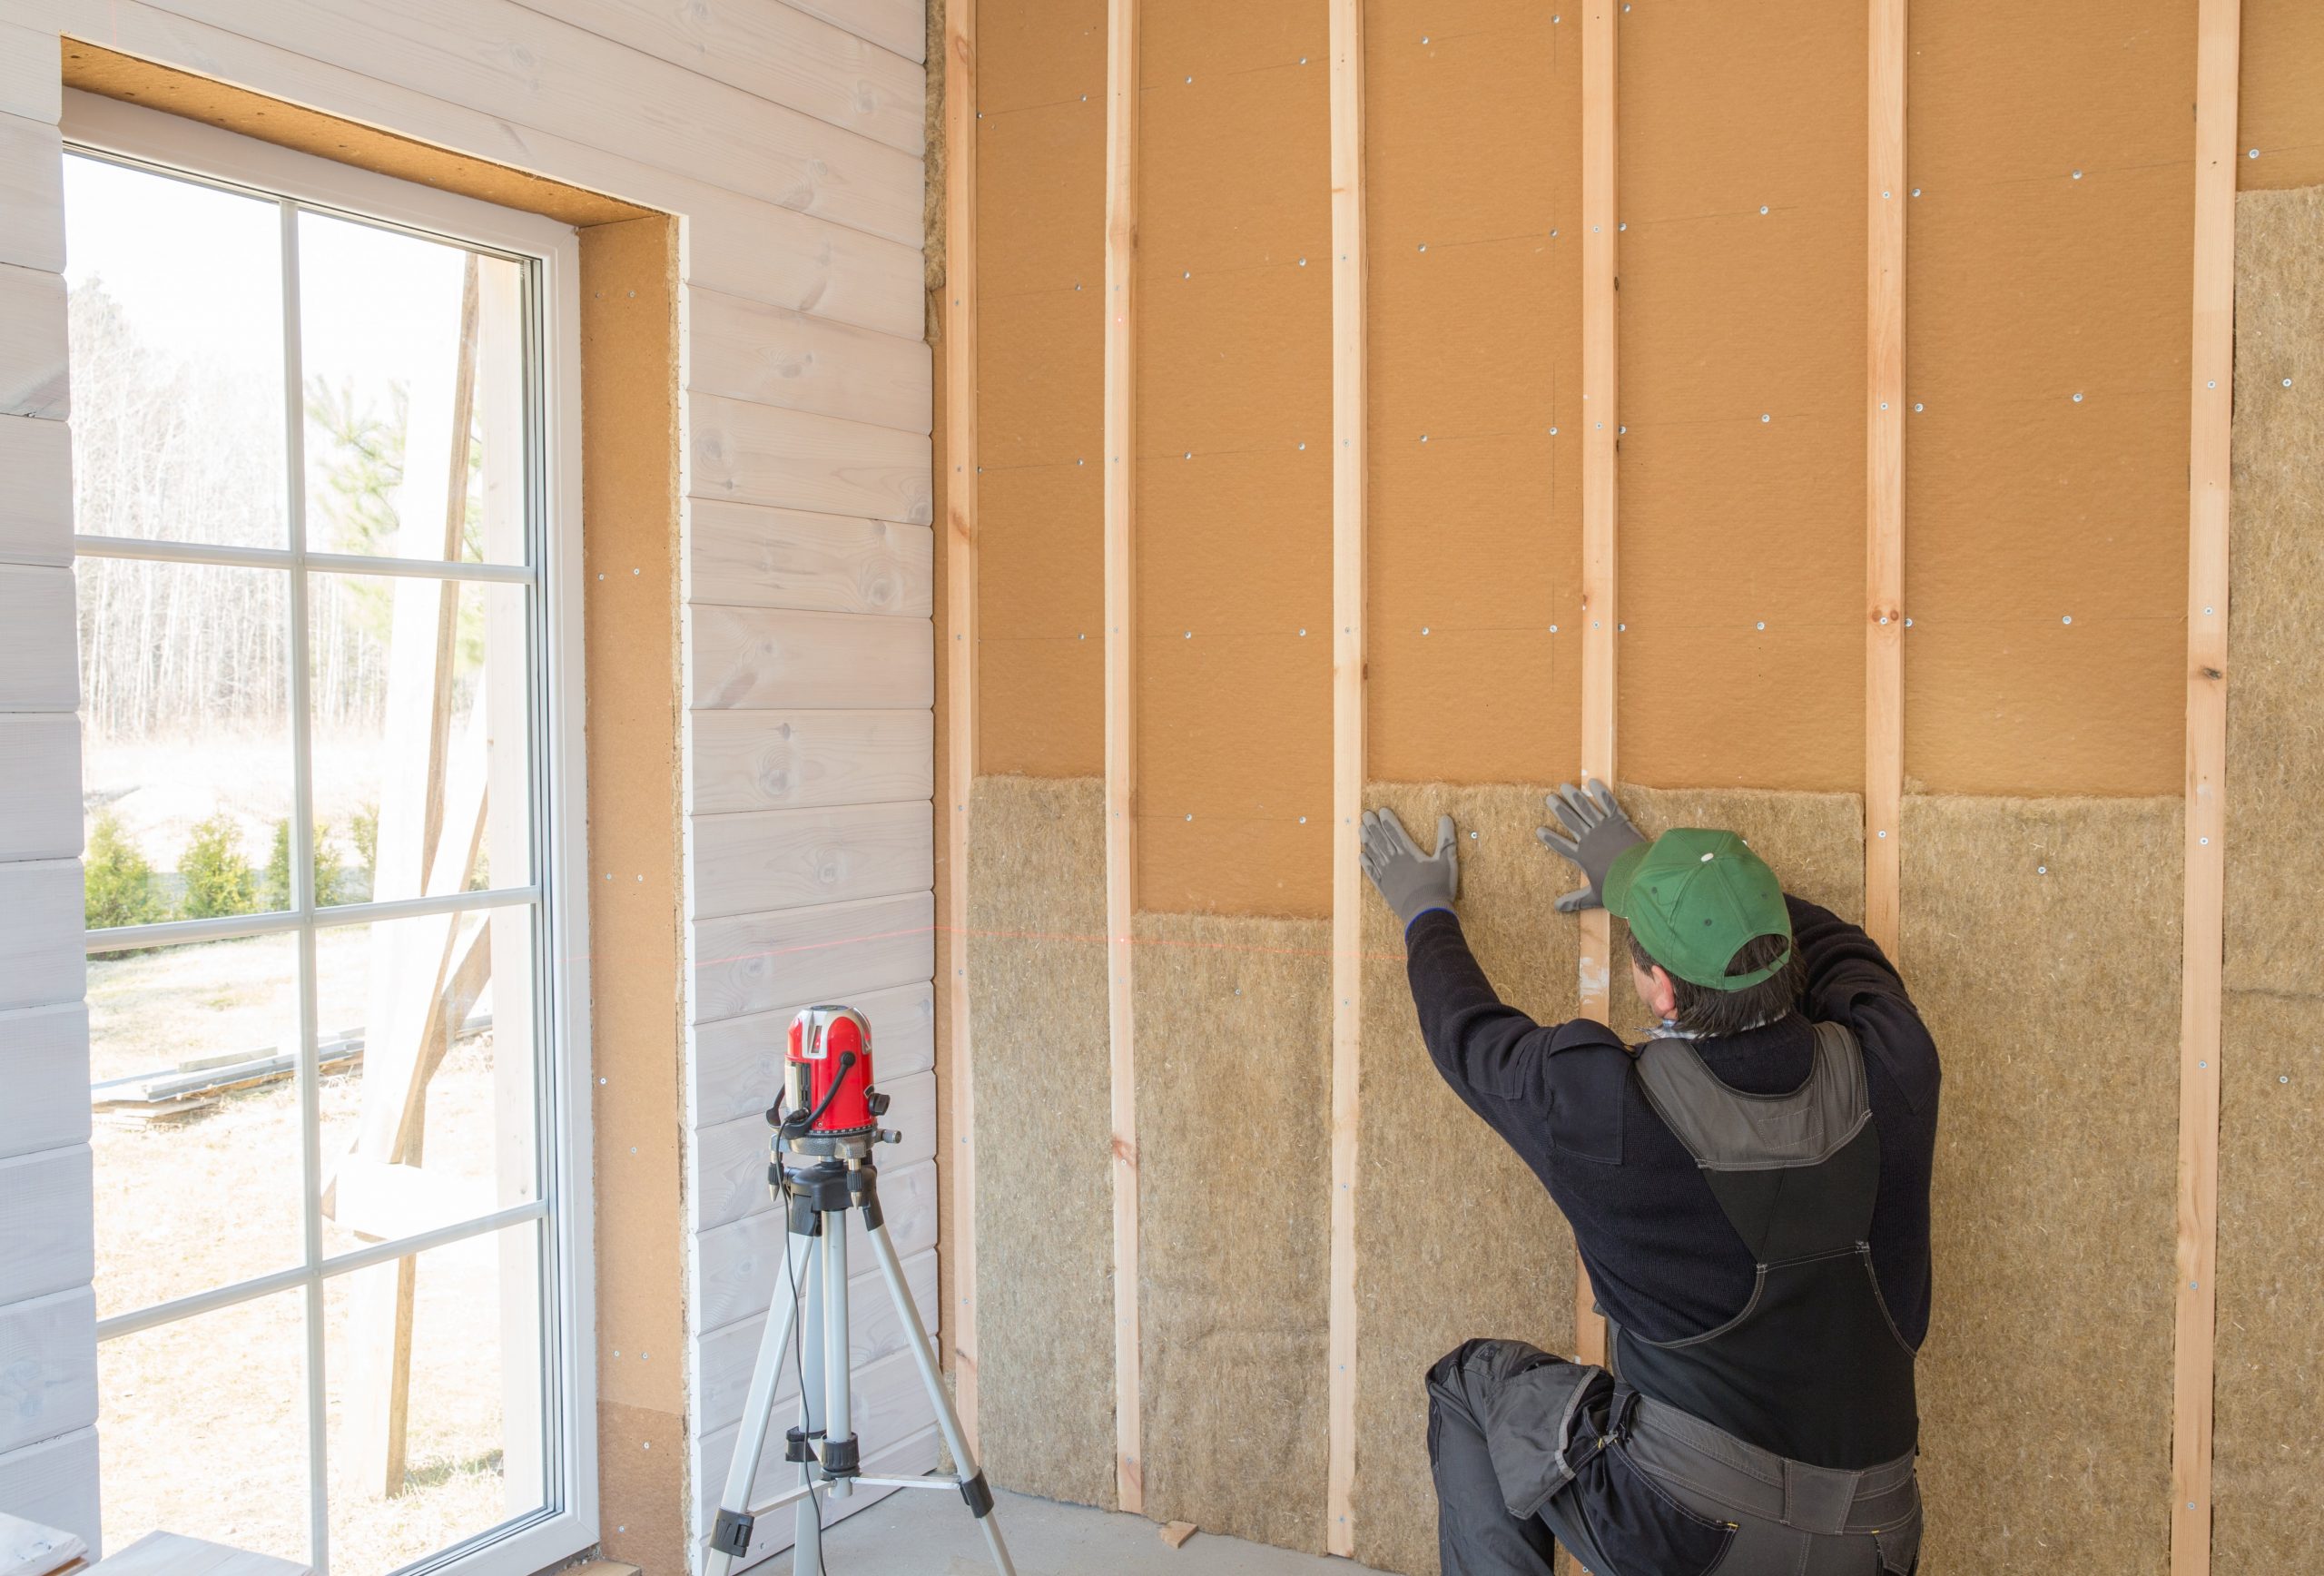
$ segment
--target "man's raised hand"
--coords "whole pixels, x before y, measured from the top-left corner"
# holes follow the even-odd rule
[[[1433,909],[1451,909],[1457,895],[1459,883],[1458,862],[1454,850],[1455,828],[1452,816],[1441,816],[1434,854],[1423,854],[1393,811],[1384,808],[1364,813],[1361,833],[1361,862],[1364,872],[1405,928],[1422,913]]]
[[[1537,828],[1537,838],[1545,847],[1579,866],[1587,884],[1560,896],[1554,905],[1558,911],[1570,912],[1602,906],[1604,883],[1614,860],[1627,848],[1647,841],[1625,814],[1604,783],[1587,778],[1579,792],[1569,783],[1546,797],[1546,804],[1563,832],[1546,826]]]

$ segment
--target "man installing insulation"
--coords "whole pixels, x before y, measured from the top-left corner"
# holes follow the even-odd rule
[[[1732,832],[1674,828],[1648,843],[1600,783],[1549,799],[1561,830],[1541,829],[1541,842],[1580,866],[1588,884],[1557,900],[1561,911],[1603,906],[1630,923],[1633,985],[1661,1024],[1638,1047],[1589,1019],[1541,1026],[1501,1001],[1471,954],[1453,909],[1459,883],[1452,819],[1441,821],[1434,854],[1424,854],[1389,810],[1364,816],[1364,869],[1405,927],[1410,982],[1430,1056],[1451,1086],[1530,1165],[1570,1222],[1608,1330],[1608,1367],[1581,1366],[1513,1340],[1470,1340],[1426,1375],[1444,1576],[1550,1576],[1554,1538],[1595,1576],[1866,1576],[1914,1570],[1920,1536],[1914,1360],[1931,1312],[1929,1187],[1938,1104],[1938,1055],[1897,974],[1863,931],[1781,890],[1774,872]]]

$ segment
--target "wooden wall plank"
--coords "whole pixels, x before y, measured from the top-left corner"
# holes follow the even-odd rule
[[[75,1534],[87,1544],[93,1555],[102,1551],[97,1437],[94,1427],[76,1431],[0,1455],[0,1503],[9,1507],[10,1513]]]
[[[689,906],[698,921],[786,907],[897,895],[929,889],[933,880],[933,832],[930,804],[920,801],[897,803],[756,811],[693,819]]]
[[[763,1314],[714,1331],[703,1339],[694,1393],[699,1433],[717,1433],[739,1423],[763,1328]],[[904,1348],[901,1321],[875,1266],[866,1266],[850,1279],[852,1312],[850,1346],[852,1364],[859,1370]],[[904,1260],[901,1266],[924,1326],[933,1335],[940,1328],[937,1256],[931,1250]],[[799,1392],[795,1364],[787,1369],[777,1394],[775,1416],[788,1423]]]
[[[694,713],[687,786],[690,813],[704,815],[754,810],[929,798],[933,791],[933,715],[928,711],[811,711],[705,710]]]
[[[1136,471],[1138,435],[1135,410],[1137,129],[1139,102],[1137,0],[1108,0],[1108,15],[1104,413],[1106,465],[1104,489],[1106,864],[1113,1177],[1117,1465],[1117,1498],[1123,1512],[1142,1512],[1137,1166],[1132,973],[1137,818],[1136,685]]]
[[[59,273],[65,264],[61,137],[54,123],[0,113],[0,262]]]
[[[791,0],[795,7],[916,62],[925,61],[925,13],[919,0]]]
[[[69,713],[0,713],[0,861],[73,859],[80,855],[83,841],[80,763],[80,733],[77,716]]]
[[[0,1010],[78,1000],[85,994],[83,872],[78,860],[50,860],[0,864]]]
[[[94,1274],[92,1149],[84,1144],[0,1160],[0,1304],[18,1302],[90,1284]]]
[[[0,709],[74,711],[79,704],[74,579],[69,568],[0,565]]]
[[[718,709],[925,709],[933,705],[932,628],[925,620],[840,614],[694,606],[691,622],[690,703],[696,707]]]
[[[688,599],[732,605],[927,617],[931,615],[932,529],[891,521],[695,499],[688,550]]]
[[[2208,1576],[2211,1565],[2222,985],[2230,458],[2234,340],[2235,236],[2240,0],[2200,0],[2196,103],[2192,339],[2191,360],[2184,851],[2185,856],[2171,1525],[2171,1576]]]
[[[95,1305],[93,1287],[82,1285],[0,1307],[0,1374],[5,1374],[5,1405],[0,1405],[0,1453],[90,1426],[97,1418]]]
[[[584,28],[631,48],[916,156],[924,152],[926,75],[915,61],[777,0],[698,0],[683,7],[624,0],[517,0],[527,8]]]
[[[775,1102],[782,1086],[788,1029],[799,1010],[812,1003],[803,1000],[768,1011],[701,1025],[694,1031],[694,1126],[700,1128],[763,1112]],[[902,1078],[935,1065],[934,990],[931,982],[921,980],[902,985],[850,991],[847,1003],[863,1013],[872,1030],[876,1068],[883,1079]]]
[[[36,565],[64,565],[72,562],[73,484],[69,428],[62,421],[0,417],[0,475],[8,478],[8,487],[0,492],[0,562]]]
[[[18,25],[16,22],[0,22],[0,112],[54,124],[61,115],[61,83],[54,67],[58,40],[54,27],[39,24],[29,14],[19,19],[33,25]]]
[[[832,998],[933,974],[933,893],[920,893],[703,921],[693,927],[694,1003],[697,1024],[771,1010],[784,1003]]]
[[[1367,407],[1363,0],[1332,0],[1329,17],[1333,284],[1333,571],[1332,1098],[1325,1547],[1331,1554],[1354,1558],[1357,1323],[1355,1212],[1358,1158],[1363,908],[1366,892],[1360,862],[1363,793],[1367,775],[1365,668]]]
[[[1899,822],[1903,789],[1902,557],[1905,418],[1905,0],[1868,0],[1866,488],[1866,930],[1893,960],[1896,956],[1901,870]]]
[[[696,1328],[706,1333],[765,1312],[783,1264],[785,1226],[781,1214],[764,1211],[696,1236],[694,1315]],[[935,1166],[927,1164],[882,1174],[881,1195],[890,1236],[900,1258],[907,1258],[936,1246],[938,1225]],[[850,1213],[851,1261],[869,1255],[860,1213]]]
[[[0,1102],[0,1158],[88,1143],[91,1131],[88,1016],[84,1002],[74,1001],[0,1013],[0,1088],[8,1091],[5,1102]]]
[[[0,416],[31,416],[61,419],[68,414],[65,285],[60,274],[11,266],[0,266]]]
[[[696,1230],[705,1231],[775,1207],[766,1181],[770,1129],[762,1112],[753,1112],[730,1121],[696,1129],[692,1150]],[[882,1124],[904,1134],[901,1144],[882,1150],[877,1158],[882,1168],[900,1168],[934,1159],[936,1088],[932,1069],[907,1075],[889,1074],[881,1065],[878,1087],[892,1098],[891,1109]]]
[[[929,437],[839,419],[697,394],[689,400],[690,492],[694,497],[766,505],[927,525],[932,520],[931,446]]]
[[[690,299],[687,387],[696,391],[921,433],[931,428],[932,396],[930,346],[923,340],[836,323],[793,309],[697,288]]]

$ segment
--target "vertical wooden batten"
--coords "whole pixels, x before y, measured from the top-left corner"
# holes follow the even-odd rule
[[[2180,1082],[2171,1553],[2172,1576],[2208,1576],[2211,1565],[2216,1255],[2223,960],[2224,782],[2226,762],[2231,400],[2234,340],[2234,261],[2240,0],[2200,0],[2198,30],[2191,418],[2182,1008]]]
[[[968,814],[976,771],[977,425],[975,239],[976,163],[975,0],[948,0],[944,23],[946,299],[944,324],[945,452],[952,466],[946,492],[946,614],[950,640],[946,668],[947,739],[945,783],[950,806],[944,923],[949,942],[949,1081],[952,1215],[950,1225],[953,1294],[940,1325],[950,1333],[956,1404],[971,1449],[978,1444],[974,1115],[968,953]]]
[[[1866,249],[1866,593],[1865,811],[1865,906],[1866,932],[1894,960],[1898,947],[1901,866],[1899,848],[1903,771],[1902,659],[1902,560],[1905,415],[1905,116],[1906,0],[1868,0]]]
[[[1135,556],[1135,279],[1137,261],[1137,153],[1138,107],[1137,0],[1108,0],[1106,315],[1103,369],[1104,432],[1107,455],[1103,517],[1106,863],[1114,1243],[1117,1486],[1120,1510],[1143,1513],[1140,1410],[1139,1220],[1132,975],[1137,826]]]
[[[1616,781],[1617,637],[1616,462],[1620,428],[1617,384],[1617,125],[1616,117],[1618,0],[1585,0],[1582,47],[1583,377],[1581,767],[1584,776],[1611,784]],[[1581,1014],[1607,1021],[1610,1013],[1610,915],[1601,907],[1580,914],[1579,998]],[[1586,1268],[1577,1272],[1575,1319],[1577,1354],[1584,1362],[1603,1363],[1605,1356],[1604,1322],[1597,1314]]]
[[[1357,1315],[1355,1282],[1355,1195],[1358,1161],[1363,878],[1360,863],[1360,821],[1366,765],[1364,688],[1366,405],[1362,0],[1331,0],[1330,144],[1333,247],[1333,369],[1334,831],[1332,845],[1333,992],[1327,1497],[1324,1547],[1333,1554],[1353,1558]]]

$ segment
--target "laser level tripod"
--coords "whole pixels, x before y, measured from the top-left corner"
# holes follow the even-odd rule
[[[818,1492],[836,1500],[851,1497],[856,1486],[957,1489],[980,1527],[1000,1576],[1016,1576],[995,1519],[991,1492],[974,1461],[882,1218],[872,1156],[877,1144],[900,1137],[875,1126],[888,1101],[872,1088],[869,1026],[850,1008],[805,1009],[793,1026],[784,1099],[767,1114],[776,1131],[770,1144],[769,1183],[788,1215],[784,1269],[773,1295],[705,1567],[706,1576],[728,1576],[734,1560],[749,1551],[756,1515],[796,1503],[793,1576],[823,1576]],[[873,1477],[862,1473],[851,1408],[848,1214],[860,1210],[867,1239],[931,1400],[957,1476]],[[783,1367],[797,1325],[802,1419],[785,1436],[785,1459],[799,1463],[799,1483],[754,1512],[749,1508]]]

